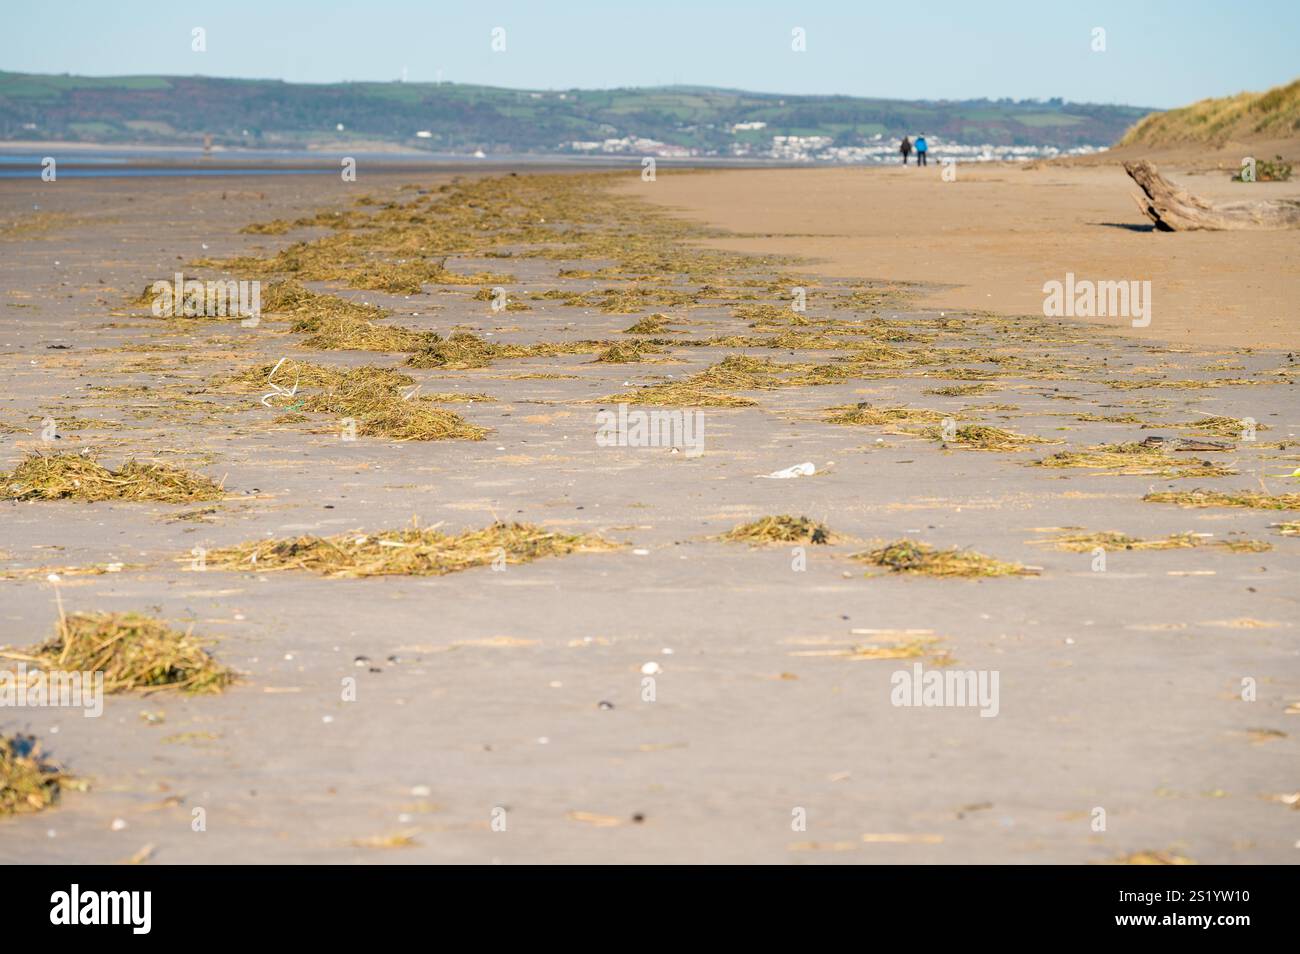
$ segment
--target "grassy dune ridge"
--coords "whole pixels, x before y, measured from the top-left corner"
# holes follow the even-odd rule
[[[1300,78],[1288,84],[1260,93],[1244,92],[1228,97],[1204,99],[1185,107],[1148,115],[1129,129],[1118,142],[1117,146],[1139,145],[1160,146],[1183,144],[1221,145],[1231,140],[1266,139],[1283,139],[1300,135]]]

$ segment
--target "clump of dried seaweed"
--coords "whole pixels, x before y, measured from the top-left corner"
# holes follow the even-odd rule
[[[971,383],[973,384],[945,386],[926,390],[924,393],[932,395],[961,397],[982,395],[997,390],[997,386],[987,383]]]
[[[446,339],[429,345],[413,354],[405,361],[408,366],[419,368],[438,368],[453,370],[487,367],[498,353],[496,344],[487,342],[470,332],[456,332]]]
[[[74,781],[42,753],[39,741],[30,735],[17,734],[13,735],[0,735],[0,816],[38,812],[53,805],[63,787]]]
[[[765,517],[740,525],[721,535],[720,539],[732,542],[742,542],[757,546],[772,544],[806,543],[822,545],[835,542],[835,537],[827,526],[803,516],[778,515]]]
[[[749,322],[752,327],[769,328],[787,326],[807,326],[812,323],[799,312],[795,311],[791,305],[778,305],[770,303],[745,303],[734,306],[731,313],[735,318]]]
[[[399,441],[482,440],[487,433],[486,429],[468,422],[453,412],[432,406],[429,398],[413,395],[408,398],[399,390],[411,380],[391,369],[364,367],[350,370],[318,392],[304,397],[300,405],[303,411],[331,414],[338,418],[355,422],[357,436],[383,437]]]
[[[168,465],[130,460],[117,470],[110,470],[87,456],[69,453],[46,455],[32,452],[10,473],[0,473],[0,497],[16,500],[49,500],[70,499],[90,502],[109,500],[179,503],[222,499],[224,494],[222,487],[205,477]]]
[[[262,310],[266,316],[285,316],[293,319],[290,330],[308,336],[300,343],[304,347],[322,350],[355,350],[399,353],[416,351],[439,341],[441,337],[434,332],[376,323],[392,317],[392,310],[336,295],[313,292],[294,278],[268,284],[263,295]]]
[[[496,359],[548,357],[564,354],[598,354],[614,346],[614,342],[586,340],[569,342],[542,342],[526,345],[489,342],[470,332],[457,332],[412,354],[406,361],[406,365],[417,368],[435,368],[447,370],[461,370],[487,367]]]
[[[860,402],[855,405],[847,405],[827,408],[825,422],[844,425],[883,426],[894,428],[906,424],[912,425],[942,422],[946,415],[930,409],[902,407],[876,407],[867,402]]]
[[[1271,549],[1272,545],[1266,542],[1242,538],[1211,539],[1211,535],[1191,532],[1176,533],[1162,538],[1145,539],[1133,537],[1117,531],[1088,532],[1075,530],[1041,542],[1069,552],[1089,552],[1098,548],[1105,550],[1161,550],[1212,547],[1222,548],[1234,552],[1263,552]]]
[[[240,234],[270,235],[281,235],[286,233],[294,227],[294,223],[281,219],[277,219],[261,223],[252,223],[240,229]]]
[[[537,559],[619,549],[619,545],[595,535],[577,535],[549,530],[532,524],[497,522],[483,529],[448,535],[431,528],[413,527],[370,534],[346,533],[325,538],[310,536],[274,541],[256,541],[207,553],[207,566],[211,569],[269,571],[299,569],[309,570],[333,577],[364,577],[390,575],[442,575],[490,564],[523,564]]]
[[[1244,419],[1239,419],[1227,416],[1208,416],[1197,420],[1164,425],[1173,428],[1184,428],[1228,438],[1243,439],[1243,435],[1270,429],[1267,425]]]
[[[329,414],[338,419],[353,422],[356,436],[383,437],[399,441],[482,440],[488,430],[464,420],[460,415],[432,405],[452,400],[488,399],[486,395],[420,395],[411,389],[416,379],[396,369],[370,366],[342,369],[308,363],[283,361],[274,365],[264,365],[249,369],[223,382],[220,386],[245,392],[269,389],[295,412]],[[277,418],[285,423],[295,423],[294,419]]]
[[[743,408],[757,406],[755,401],[733,395],[718,393],[693,384],[689,381],[670,381],[647,386],[636,390],[613,395],[601,399],[601,403],[610,402],[623,402],[650,406],[681,407]]]
[[[670,331],[671,318],[663,313],[655,313],[641,319],[629,327],[624,329],[622,333],[632,335],[653,335],[666,333]]]
[[[215,661],[189,632],[181,632],[154,618],[134,613],[102,613],[76,613],[61,617],[54,634],[49,640],[22,653],[2,652],[2,656],[37,665],[49,671],[104,673],[104,690],[110,693],[130,691],[152,692],[174,688],[189,693],[214,693],[222,690],[235,679],[234,672]]]
[[[598,354],[594,360],[595,363],[635,363],[644,361],[647,356],[662,353],[664,349],[651,343],[640,340],[636,340],[629,342],[618,342]]]
[[[505,274],[477,273],[470,275],[460,275],[445,268],[445,258],[436,260],[412,259],[393,262],[381,261],[371,261],[349,271],[347,275],[347,284],[353,288],[381,291],[393,294],[418,294],[426,284],[456,285],[499,285],[512,282],[514,277]]]
[[[1232,469],[1206,460],[1177,458],[1168,454],[1160,444],[1130,443],[1096,445],[1082,450],[1060,452],[1036,462],[1038,466],[1054,468],[1083,468],[1096,470],[1109,475],[1145,475],[1177,478],[1230,476],[1236,473]]]
[[[947,447],[989,451],[1017,451],[1036,444],[1055,443],[1054,441],[1018,433],[987,425],[972,424],[958,426],[946,432],[942,427],[929,427],[924,430],[923,435],[931,439],[940,441]]]
[[[926,544],[906,539],[901,539],[862,553],[854,554],[851,558],[897,573],[942,577],[997,577],[1035,575],[1037,570],[1018,563],[1001,561],[974,551],[960,548],[938,549]]]
[[[1171,491],[1150,493],[1143,497],[1144,502],[1171,503],[1190,508],[1208,508],[1215,507],[1275,510],[1300,510],[1300,493],[1271,494],[1254,491],[1233,491],[1223,492],[1199,489],[1188,491]]]
[[[631,403],[670,406],[744,407],[755,404],[751,400],[720,392],[739,390],[767,390],[808,385],[832,384],[854,374],[854,369],[848,365],[822,365],[776,362],[771,359],[742,355],[729,355],[722,360],[680,381],[663,382],[636,390],[603,398],[607,402],[625,401]]]

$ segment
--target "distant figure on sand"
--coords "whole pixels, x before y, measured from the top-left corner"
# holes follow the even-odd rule
[[[915,148],[917,155],[917,166],[927,166],[927,160],[928,145],[924,136],[920,134],[915,141]]]
[[[908,163],[908,158],[912,150],[912,144],[908,137],[905,134],[900,145],[900,151],[902,155],[902,160],[904,165]]]

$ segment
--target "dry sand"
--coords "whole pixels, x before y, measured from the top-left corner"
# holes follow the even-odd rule
[[[486,442],[394,443],[282,427],[254,400],[219,402],[208,415],[181,405],[217,373],[288,355],[332,364],[395,363],[398,356],[306,351],[282,325],[199,321],[181,328],[122,313],[124,297],[194,257],[282,247],[297,236],[241,236],[240,225],[347,203],[336,181],[285,179],[0,182],[0,218],[41,225],[0,239],[4,285],[0,363],[3,468],[37,448],[42,417],[63,419],[61,450],[94,447],[109,461],[153,455],[224,479],[232,497],[204,515],[191,505],[0,503],[0,642],[24,647],[50,634],[55,593],[32,568],[123,562],[120,572],[63,578],[67,609],[138,610],[194,627],[246,681],[217,698],[111,696],[100,720],[58,710],[0,710],[0,732],[30,731],[92,787],[45,813],[0,820],[0,863],[115,862],[140,853],[159,862],[1106,862],[1153,850],[1207,862],[1294,862],[1300,694],[1300,540],[1272,527],[1296,514],[1144,504],[1143,493],[1200,482],[1025,466],[1054,447],[1005,454],[950,450],[933,441],[823,423],[821,408],[855,401],[909,404],[1079,445],[1188,434],[1180,424],[1208,414],[1251,416],[1270,429],[1214,458],[1241,471],[1214,487],[1292,491],[1300,413],[1285,355],[1194,350],[1090,334],[1014,343],[1097,373],[1033,377],[990,371],[991,392],[974,398],[926,393],[966,381],[909,372],[754,394],[758,407],[707,411],[704,456],[596,445],[593,397],[718,361],[720,348],[676,348],[674,365],[592,365],[586,356],[534,359],[468,372],[415,372],[427,391],[484,390],[499,400],[457,409],[494,432]],[[773,205],[727,213],[761,232],[848,231],[823,215],[839,183],[858,183],[856,239],[819,239],[843,274],[929,280],[946,274],[868,223],[869,193],[898,213],[915,196],[993,196],[1009,207],[1020,183],[1041,180],[1098,243],[1124,248],[1251,244],[1259,237],[1153,236],[1086,222],[1132,222],[1124,197],[1070,186],[1071,174],[988,169],[952,186],[901,171],[663,175],[653,194],[702,205],[720,190]],[[414,516],[459,531],[501,517],[608,535],[629,549],[436,578],[328,579],[305,573],[188,572],[190,551],[260,538],[400,526]],[[613,335],[636,319],[538,301],[533,312],[496,316],[461,287],[405,297],[352,293],[399,308],[402,323],[446,332],[459,325],[521,341]],[[891,706],[891,676],[912,663],[835,654],[919,636],[938,638],[957,668],[1000,672],[1000,713]],[[868,541],[907,536],[1041,566],[1040,577],[974,581],[868,577],[847,556]],[[1116,550],[1099,573],[1093,556],[1034,545],[1065,525],[1154,537],[1191,530],[1223,540],[1232,532],[1274,544],[1270,552]],[[804,570],[788,547],[755,550],[713,539],[744,519],[803,512],[850,539],[808,551]],[[1018,260],[1037,240],[993,234],[980,222],[1009,272],[1038,282],[1037,270]],[[699,335],[749,332],[723,305],[691,309]],[[562,286],[559,261],[515,264],[524,290]],[[967,260],[962,296],[1007,295]],[[757,477],[805,460],[825,473],[803,480]],[[974,320],[970,332],[987,347],[1015,330]],[[904,327],[922,332],[939,318],[927,308],[904,312]],[[1192,390],[1160,383],[1185,379],[1246,382]],[[372,178],[365,188],[384,197],[407,179]],[[645,664],[658,664],[656,701],[644,699]],[[366,838],[408,835],[405,848],[369,847]],[[1278,268],[1257,263],[1250,274],[1272,289]],[[802,241],[776,237],[757,242],[788,253]],[[340,685],[356,678],[358,701],[342,702]],[[1242,701],[1244,678],[1257,682],[1257,701]],[[1153,426],[1093,419],[1134,414]],[[464,272],[501,264],[451,259]],[[121,396],[94,387],[142,386]],[[1058,228],[1058,242],[1090,244]],[[526,380],[518,371],[571,375]]]
[[[1184,344],[1293,349],[1300,347],[1300,232],[1156,233],[1129,196],[1138,189],[1117,165],[1071,166],[959,165],[954,182],[943,181],[937,162],[928,167],[844,168],[667,173],[628,188],[699,220],[743,235],[713,243],[718,247],[747,252],[797,254],[814,259],[811,269],[826,276],[886,279],[943,285],[920,298],[928,308],[988,310],[1002,314],[1043,314],[1043,284],[1071,272],[1083,280],[1151,280],[1154,309],[1151,325],[1139,331],[1120,319],[1096,319],[1108,331]],[[1189,158],[1177,152],[1161,170],[1192,191],[1215,199],[1300,196],[1300,183],[1232,183],[1227,172],[1184,174]]]

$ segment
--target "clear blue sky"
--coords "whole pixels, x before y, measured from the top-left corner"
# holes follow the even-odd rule
[[[6,0],[0,19],[0,70],[91,75],[194,74],[320,82],[396,79],[405,66],[410,81],[443,80],[540,89],[640,86],[682,83],[788,93],[834,93],[895,98],[1048,98],[1167,107],[1247,89],[1262,90],[1300,76],[1300,0],[1139,0],[1078,2],[1011,0],[879,0],[786,2],[701,0],[580,0],[516,2],[429,0],[223,0],[216,2],[133,0]],[[191,52],[191,27],[207,29],[207,53]],[[790,51],[793,27],[806,29],[807,53]],[[1106,29],[1106,53],[1090,51],[1092,28]],[[492,28],[506,28],[506,52],[491,52]]]

